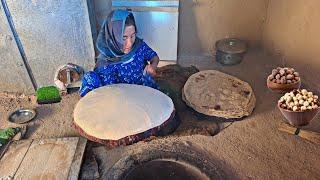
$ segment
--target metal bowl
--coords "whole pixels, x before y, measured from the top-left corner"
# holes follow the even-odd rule
[[[31,121],[36,115],[36,111],[32,109],[20,109],[18,110],[13,112],[9,115],[8,120],[9,121],[13,123],[21,124]]]
[[[245,41],[239,39],[233,38],[225,38],[227,39],[222,39],[216,42],[215,46],[216,48],[216,61],[223,65],[233,65],[237,64],[241,62],[247,50],[247,45]]]

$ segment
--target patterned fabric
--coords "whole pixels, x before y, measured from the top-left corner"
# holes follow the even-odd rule
[[[144,41],[135,53],[132,58],[127,61],[119,63],[110,63],[101,67],[96,68],[94,71],[90,71],[85,74],[82,80],[82,85],[80,89],[80,93],[81,97],[82,97],[92,90],[99,87],[112,84],[118,83],[135,84],[148,86],[152,88],[158,89],[158,86],[152,77],[148,74],[143,72],[146,65],[153,57],[157,56],[156,52],[151,49]]]

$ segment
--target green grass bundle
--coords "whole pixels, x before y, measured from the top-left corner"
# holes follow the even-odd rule
[[[49,86],[47,87],[43,87],[38,89],[36,93],[37,99],[38,104],[49,104],[59,102],[61,101],[61,99],[59,91],[55,86]]]
[[[9,141],[17,132],[17,130],[13,128],[7,128],[5,129],[0,129],[0,147],[4,145],[9,142]]]

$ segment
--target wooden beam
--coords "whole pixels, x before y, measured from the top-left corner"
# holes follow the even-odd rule
[[[304,130],[299,129],[288,124],[283,122],[284,123],[281,123],[278,129],[283,132],[285,132],[291,134],[296,135],[304,139],[317,144],[320,144],[320,133]]]

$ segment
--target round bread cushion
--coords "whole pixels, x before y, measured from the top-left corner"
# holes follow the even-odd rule
[[[234,118],[241,118],[247,116],[251,114],[255,106],[256,99],[252,89],[248,83],[230,75],[218,71],[212,70],[207,70],[205,71],[201,71],[190,76],[184,86],[183,91],[183,99],[187,105],[191,107],[195,110],[206,115],[220,117],[229,119]]]
[[[161,129],[166,127],[174,121],[174,105],[170,97],[155,89],[145,86],[130,84],[113,84],[95,89],[82,98],[77,104],[74,110],[74,126],[80,133],[80,134],[93,141],[112,146],[125,145],[130,144],[157,134]]]

